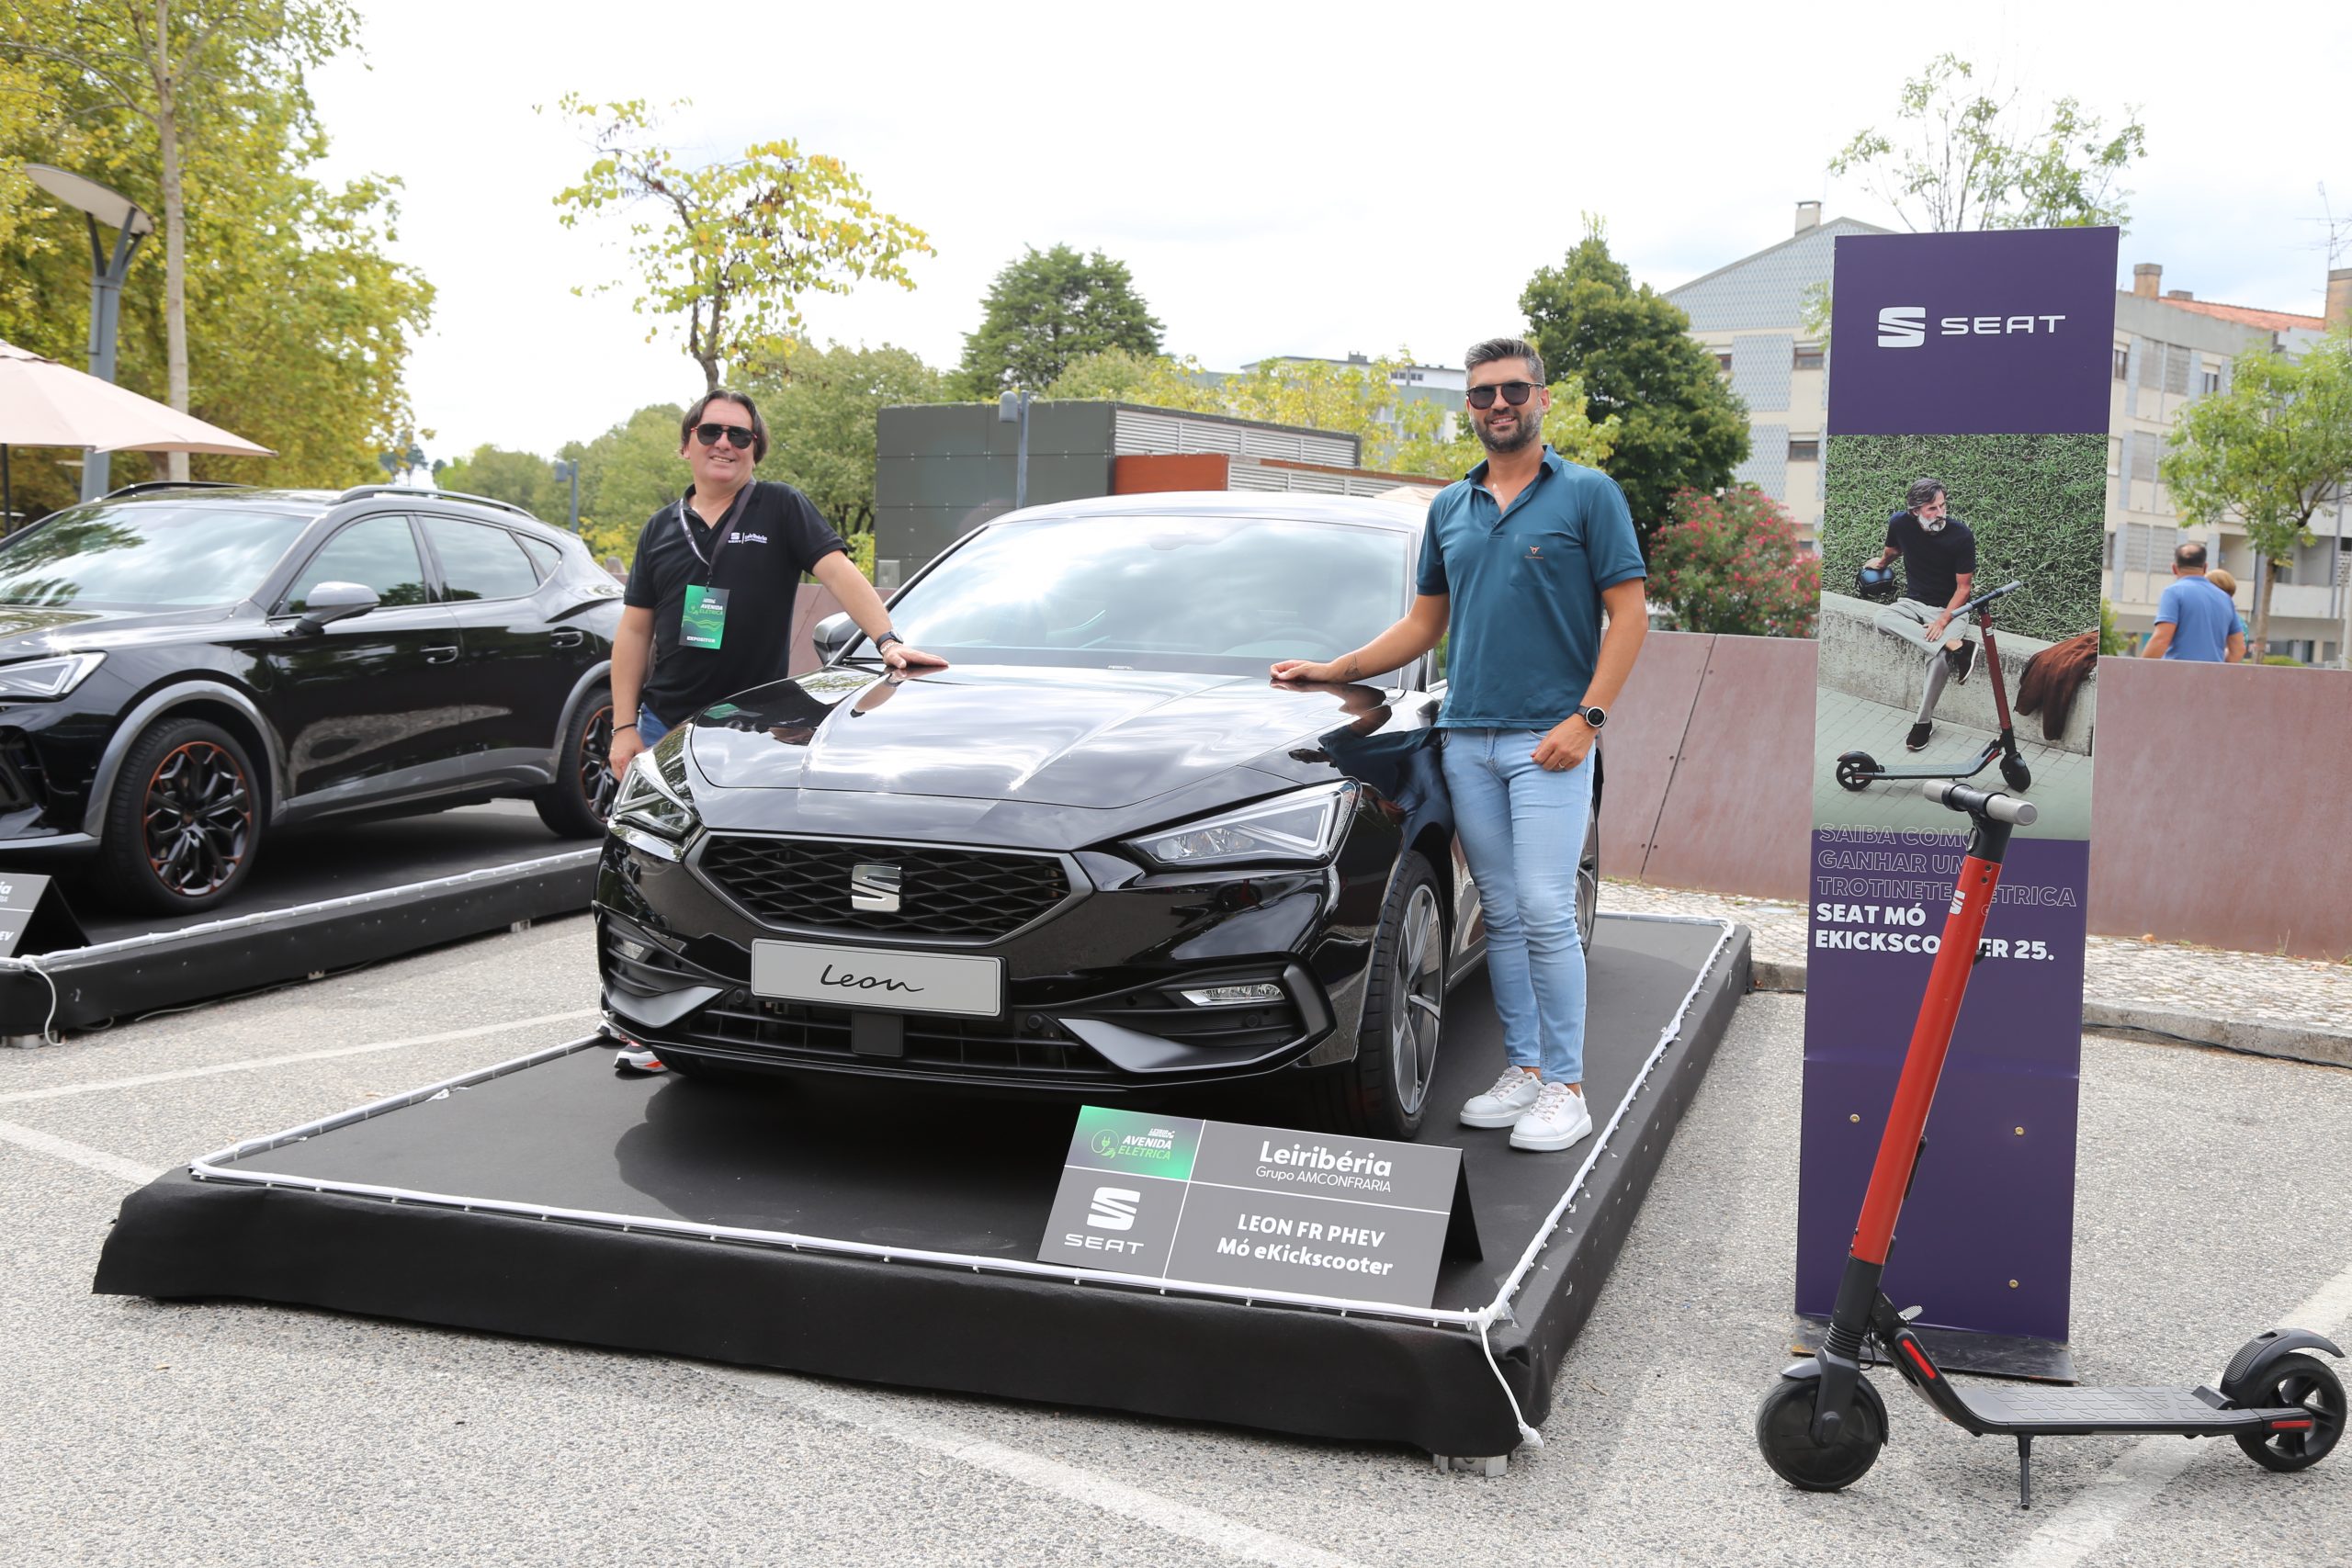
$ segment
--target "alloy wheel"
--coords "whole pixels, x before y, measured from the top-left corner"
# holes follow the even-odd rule
[[[598,819],[606,818],[618,787],[608,764],[613,734],[614,710],[609,704],[592,713],[583,728],[577,761],[578,781],[582,795]]]
[[[209,740],[187,740],[164,755],[151,777],[142,804],[142,823],[148,861],[159,884],[175,895],[193,898],[210,895],[232,880],[250,850],[253,826],[252,791],[235,756]]]
[[[1414,888],[1404,911],[1396,943],[1396,965],[1390,990],[1391,1072],[1398,1104],[1408,1117],[1419,1112],[1434,1075],[1441,1032],[1443,995],[1443,951],[1442,924],[1434,890],[1425,883]]]

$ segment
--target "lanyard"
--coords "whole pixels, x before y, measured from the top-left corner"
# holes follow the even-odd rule
[[[688,498],[683,497],[677,504],[675,518],[681,533],[690,549],[706,569],[706,577],[714,570],[717,559],[732,538],[735,525],[740,520],[757,480],[752,480],[743,486],[717,526],[717,534],[710,550],[707,555],[686,519]]]

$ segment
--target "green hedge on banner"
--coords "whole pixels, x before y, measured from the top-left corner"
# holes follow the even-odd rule
[[[2108,436],[2094,434],[1832,435],[1826,446],[1824,517],[1818,532],[1825,589],[1851,593],[1856,573],[1881,547],[1889,513],[1903,507],[1905,490],[1914,479],[1931,476],[1945,484],[1952,513],[1973,528],[1979,547],[1975,586],[1980,590],[2020,579],[2026,586],[2000,604],[1998,626],[2052,642],[2098,626],[2103,559]]]

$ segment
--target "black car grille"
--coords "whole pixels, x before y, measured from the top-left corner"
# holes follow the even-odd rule
[[[0,731],[0,811],[15,811],[39,803],[43,799],[45,779],[37,756],[20,731]]]
[[[858,1056],[851,1048],[851,1014],[846,1010],[760,998],[737,989],[693,1014],[680,1046],[704,1044],[785,1061],[823,1066],[855,1065],[956,1077],[1089,1084],[1118,1081],[1123,1076],[1091,1049],[1064,1036],[1038,1038],[1024,1034],[1010,1021],[905,1015],[902,1056]]]
[[[1070,887],[1059,860],[1052,856],[971,851],[950,848],[745,837],[714,834],[699,857],[701,874],[762,920],[778,926],[853,931],[865,933],[988,941],[1004,936],[1045,914],[1067,897]],[[850,877],[853,865],[869,863],[895,864],[901,872],[900,908],[891,912],[856,910],[850,906]]]

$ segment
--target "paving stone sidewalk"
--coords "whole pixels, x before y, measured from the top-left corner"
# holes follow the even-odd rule
[[[2295,1059],[2352,1067],[2352,963],[2219,950],[2181,943],[2091,937],[2086,956],[2085,1026],[2125,1030]],[[1751,928],[1758,989],[1804,989],[1807,936],[1806,910],[1801,905],[1606,880],[1600,899],[1603,912],[1673,914],[1728,918]]]

